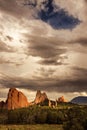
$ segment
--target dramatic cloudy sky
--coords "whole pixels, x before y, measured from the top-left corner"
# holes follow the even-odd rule
[[[33,100],[35,96],[36,90],[41,90],[46,92],[49,98],[54,99],[64,95],[67,100],[71,100],[73,97],[81,95],[87,96],[87,0],[47,0],[37,0],[36,4],[33,0],[31,4],[26,0],[0,0],[0,100],[5,100],[7,95],[9,88],[15,87],[24,92],[24,94],[28,97],[29,101]]]

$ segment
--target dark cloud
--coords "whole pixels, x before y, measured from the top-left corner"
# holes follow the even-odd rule
[[[30,1],[28,0],[28,4],[27,2],[23,4],[23,0],[22,2],[17,0],[13,1],[15,0],[0,0],[0,10],[6,12],[8,14],[13,15],[11,16],[21,17],[32,18],[36,19],[41,20],[44,22],[45,22],[51,26],[52,28],[57,29],[72,29],[76,27],[76,25],[79,25],[80,24],[80,20],[71,15],[69,15],[69,13],[63,9],[62,9],[57,5],[55,5],[54,0],[47,0],[43,2],[38,2],[37,0],[34,4],[34,2],[30,0]],[[29,8],[26,7],[28,6]],[[32,9],[31,7],[32,5]]]
[[[74,77],[85,79],[86,79],[87,75],[87,69],[78,67],[73,66],[75,67],[70,68],[74,71]]]
[[[82,92],[87,91],[87,69],[77,68],[74,69],[75,72],[73,73],[78,73],[78,76],[76,76],[74,75],[69,77],[69,78],[62,79],[56,78],[58,77],[52,78],[47,75],[48,73],[45,72],[47,71],[42,68],[40,71],[42,75],[41,77],[38,77],[30,79],[21,77],[14,77],[5,75],[1,75],[0,80],[0,84],[5,87],[10,88],[10,87],[23,88],[32,90],[36,90],[35,91],[39,89],[42,90],[56,92]],[[54,74],[55,71],[53,70],[49,70],[50,75]],[[43,75],[44,73],[44,77]],[[83,76],[84,74],[84,78]]]
[[[14,40],[13,39],[12,37],[8,36],[5,37],[10,41]]]
[[[44,59],[46,60],[41,60],[37,63],[44,65],[63,65],[63,63],[61,62],[56,61],[58,60],[52,59]]]
[[[43,58],[47,58],[54,57],[58,55],[63,54],[65,51],[65,49],[61,49],[57,47],[56,49],[56,46],[45,45],[47,44],[45,42],[44,46],[41,42],[41,44],[37,44],[33,45],[33,44],[29,46],[29,52],[28,50],[29,55],[42,57]]]
[[[18,51],[14,49],[16,47],[12,47],[8,45],[7,45],[6,41],[11,43],[13,39],[9,34],[9,29],[8,24],[3,23],[3,19],[2,21],[0,26],[4,32],[0,32],[1,38],[2,36],[3,41],[0,41],[0,51],[4,57],[0,57],[0,64],[5,64],[6,67],[8,65],[6,64],[18,65],[23,64],[22,60],[19,58],[20,56],[13,54],[14,58],[7,56],[13,53],[13,52],[20,53],[20,54],[22,58],[22,52],[24,55],[24,53],[28,56],[32,56],[37,60],[37,57],[40,57],[40,60],[38,62],[40,65],[44,65],[45,68],[38,69],[34,76],[30,79],[28,76],[28,78],[24,77],[17,77],[10,75],[9,76],[5,74],[0,74],[0,85],[3,87],[9,88],[13,87],[20,88],[24,88],[33,90],[37,90],[37,89],[49,91],[54,92],[66,92],[64,93],[71,92],[86,92],[87,90],[87,69],[79,68],[75,67],[71,68],[73,72],[68,76],[66,75],[65,79],[64,76],[59,77],[58,70],[57,71],[57,65],[65,65],[64,62],[65,57],[62,58],[61,55],[65,54],[70,51],[74,49],[75,45],[73,48],[71,45],[72,44],[79,44],[86,47],[87,43],[87,39],[85,38],[80,38],[73,40],[70,42],[71,44],[65,43],[64,44],[64,39],[68,41],[69,41],[68,36],[68,31],[63,32],[63,30],[59,32],[57,31],[49,32],[51,31],[47,29],[50,27],[45,26],[40,22],[42,21],[50,25],[52,28],[57,29],[70,29],[75,28],[79,23],[80,25],[80,20],[73,16],[69,14],[71,13],[64,10],[66,9],[61,9],[60,7],[56,6],[53,0],[44,1],[41,6],[41,7],[34,4],[32,10],[33,8],[33,14],[35,15],[32,15],[31,9],[26,6],[20,5],[21,1],[15,0],[0,0],[0,11],[2,14],[3,18],[10,22],[9,18],[15,22],[21,22],[21,26],[26,27],[24,32],[26,33],[21,38],[20,42],[24,43],[27,45],[20,47],[22,48],[18,47]],[[25,17],[31,20],[31,14],[34,19],[35,19],[39,20],[40,26],[38,25],[34,27],[34,22],[29,23],[29,27],[27,23]],[[28,67],[28,58],[25,66],[19,70],[21,76],[22,72],[26,71]],[[24,36],[27,35],[28,29],[35,30],[32,34],[33,35],[39,35],[37,36]],[[47,38],[46,34],[53,34],[53,38],[51,37]],[[8,71],[14,72],[15,75],[17,75],[14,69],[11,71],[8,66]],[[25,22],[23,26],[23,24],[19,17],[23,17],[24,22]],[[72,32],[69,31],[70,33],[70,39],[72,34],[72,36],[73,36]],[[50,67],[52,67],[55,69],[45,69]],[[18,21],[17,20],[13,18],[13,16],[17,17]],[[7,32],[4,31],[6,25],[6,29],[8,28]],[[62,39],[61,40],[60,42],[57,37],[57,36]],[[38,65],[35,62],[35,66],[37,69]],[[30,62],[29,67],[33,68]],[[66,69],[64,73],[67,73],[68,69]],[[71,58],[71,62],[75,62]],[[60,69],[63,67],[58,66],[59,68],[58,69]],[[0,71],[2,71],[6,73],[4,69]],[[49,66],[51,65],[56,65],[54,66]],[[80,48],[76,46],[78,49]],[[56,36],[54,36],[55,33]],[[47,27],[46,29],[44,28]],[[69,68],[70,70],[70,65]]]
[[[87,2],[87,0],[84,1]]]
[[[39,57],[43,58],[37,63],[49,65],[53,64],[56,65],[60,64],[58,65],[62,64],[62,62],[58,62],[58,59],[62,59],[63,60],[61,56],[59,55],[66,53],[67,51],[67,49],[66,49],[62,46],[60,41],[55,41],[57,40],[42,37],[38,37],[38,36],[36,37],[31,37],[31,41],[30,39],[28,44],[27,42],[27,50],[26,48],[25,52],[27,55],[31,55],[35,57]]]
[[[56,81],[52,82],[52,85],[51,82],[50,82],[49,86],[51,88],[49,88],[51,92],[51,89],[58,92],[82,92],[87,91],[87,79],[75,79],[71,78],[73,79],[68,79]]]
[[[4,42],[0,41],[0,55],[1,53],[0,58],[0,64],[11,64],[17,66],[19,66],[25,63],[24,62],[25,59],[21,58],[16,59],[17,57],[16,58],[15,54],[17,54],[17,49],[8,45]],[[10,40],[11,42],[12,38],[8,36],[8,40]],[[13,55],[14,54],[14,57],[11,57],[11,53]],[[20,54],[19,53],[19,55],[20,55]],[[21,55],[22,55],[22,54],[21,53]]]
[[[7,14],[9,14],[16,17],[22,17],[26,16],[27,15],[27,9],[22,6],[19,6],[16,0],[0,0],[0,10],[6,13]],[[26,15],[25,15],[25,14],[26,14]]]
[[[63,57],[59,56],[60,57],[57,57],[45,59],[40,60],[38,63],[44,65],[67,65],[63,62],[65,61],[63,60],[68,58],[64,56]]]
[[[84,46],[87,46],[87,38],[80,38],[76,40],[76,42]]]
[[[23,88],[27,89],[27,88],[31,90],[38,90],[38,89],[47,91],[58,92],[82,92],[87,91],[87,79],[78,79],[80,80],[76,79],[77,80],[73,79],[59,80],[55,79],[57,80],[52,79],[48,80],[50,79],[44,79],[46,80],[43,79],[31,80],[23,78],[18,78],[6,79],[6,76],[5,79],[1,80],[0,83],[2,86],[9,88],[13,87],[18,88]]]
[[[77,26],[80,22],[80,21],[79,19],[74,17],[75,16],[69,15],[69,14],[68,12],[63,9],[62,9],[57,5],[55,5],[55,1],[53,0],[44,0],[46,1],[42,1],[40,4],[40,5],[39,9],[37,9],[37,16],[36,18],[40,19],[45,22],[49,24],[49,26],[50,24],[52,28],[57,29],[72,29]],[[37,0],[35,1],[31,1],[27,0],[29,1],[26,0],[25,4],[23,5],[32,6],[34,8],[38,7],[37,6],[37,2],[38,4]]]
[[[5,74],[0,74],[0,84],[5,87],[8,88],[13,88],[11,87],[20,88],[26,88],[24,89],[29,88],[32,90],[37,89],[34,87],[38,85],[36,81],[30,80],[26,78],[16,77],[9,76]]]
[[[0,0],[0,10],[5,11],[5,12],[15,14],[16,13],[17,14],[18,13],[18,9],[17,6],[16,1],[12,0]]]
[[[70,16],[68,12],[67,13],[64,9],[60,9],[57,5],[54,4],[54,0],[49,0],[45,2],[44,5],[44,9],[41,9],[38,14],[41,19],[49,24],[55,29],[72,29],[81,22],[80,21],[79,19],[74,17],[75,16]]]
[[[37,73],[35,74],[37,75],[33,74],[33,77],[31,77],[37,80],[40,79],[38,80],[42,79],[40,80],[45,79],[45,76],[48,80],[48,77],[52,76],[55,72],[55,71],[56,70],[51,68],[47,69],[43,67],[42,67],[38,69],[33,73]]]
[[[79,44],[86,47],[87,45],[87,38],[85,37],[80,37],[80,38],[70,41],[70,43]]]

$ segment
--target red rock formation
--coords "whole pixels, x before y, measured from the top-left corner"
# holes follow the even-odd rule
[[[21,92],[14,88],[11,88],[8,93],[8,96],[6,102],[7,109],[10,109],[8,110],[13,109],[25,107],[28,107],[29,104],[25,95]]]
[[[62,97],[58,98],[58,102],[67,102],[64,97],[63,95]]]
[[[10,109],[15,109],[19,108],[26,107],[37,104],[44,104],[44,103],[49,105],[51,107],[57,106],[57,103],[60,102],[67,102],[63,96],[59,98],[58,99],[57,101],[53,101],[49,100],[46,94],[47,93],[41,93],[40,89],[39,91],[37,91],[35,100],[29,103],[26,97],[23,93],[19,91],[15,88],[11,88],[10,90],[9,88],[8,96],[6,102],[0,102],[0,108],[5,109],[12,110]]]
[[[39,89],[36,94],[36,97],[34,101],[36,105],[37,104],[43,102],[46,100],[48,100],[48,98],[46,94],[47,93],[41,93],[41,91]]]

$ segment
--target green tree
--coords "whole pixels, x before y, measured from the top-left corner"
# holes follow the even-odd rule
[[[52,111],[52,110],[48,112],[47,119],[47,123],[52,124],[57,124],[57,122],[58,116],[57,111]]]

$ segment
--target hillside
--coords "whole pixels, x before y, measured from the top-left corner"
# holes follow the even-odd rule
[[[76,97],[71,100],[71,102],[76,104],[83,105],[87,105],[87,96],[78,96],[80,97]]]

